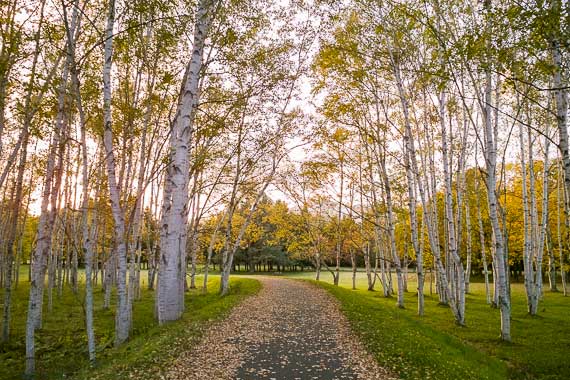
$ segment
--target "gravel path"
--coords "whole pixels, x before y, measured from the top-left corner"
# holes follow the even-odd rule
[[[194,351],[181,354],[168,373],[166,379],[217,379],[277,379],[281,380],[310,379],[330,380],[335,379],[394,379],[386,370],[378,366],[372,357],[365,352],[362,346],[351,332],[347,321],[340,311],[337,302],[324,290],[304,282],[285,279],[256,277],[263,285],[262,290],[233,309],[229,317],[212,327]]]

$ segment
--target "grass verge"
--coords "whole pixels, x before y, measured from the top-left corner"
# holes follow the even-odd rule
[[[522,290],[513,285],[512,344],[499,341],[499,311],[489,307],[485,302],[481,284],[473,284],[473,293],[467,296],[467,327],[460,327],[455,324],[449,308],[438,305],[436,296],[426,296],[426,310],[424,318],[416,315],[416,297],[414,293],[406,293],[407,309],[398,309],[395,305],[395,298],[383,298],[381,293],[337,287],[328,283],[311,281],[327,290],[339,300],[343,311],[367,348],[382,366],[389,368],[404,379],[517,379],[540,379],[549,380],[570,378],[570,363],[567,356],[570,351],[570,327],[567,320],[570,310],[569,300],[558,293],[547,292],[542,302],[539,317],[530,317],[526,312]]]
[[[110,380],[134,378],[158,378],[171,361],[184,350],[190,349],[198,341],[206,327],[225,316],[234,306],[246,297],[255,293],[261,288],[257,280],[241,278],[231,278],[231,293],[224,297],[218,296],[219,279],[212,276],[209,285],[210,292],[203,294],[197,290],[188,292],[185,299],[186,311],[181,320],[161,326],[157,325],[154,316],[154,300],[152,292],[144,290],[140,301],[135,301],[133,307],[133,326],[130,340],[118,348],[113,347],[115,309],[113,304],[109,310],[103,309],[103,294],[98,291],[95,295],[95,328],[97,343],[97,363],[92,367],[87,360],[86,337],[84,326],[83,297],[65,289],[61,297],[54,296],[53,308],[51,312],[44,308],[44,326],[37,334],[37,378],[49,380],[58,379],[91,379]],[[13,337],[9,343],[0,346],[0,379],[20,379],[23,371],[25,346],[24,341],[25,316],[27,293],[27,286],[22,282],[17,291],[13,312]]]

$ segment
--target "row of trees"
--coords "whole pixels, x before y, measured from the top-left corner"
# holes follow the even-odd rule
[[[554,276],[554,242],[562,265],[567,251],[569,172],[567,129],[567,73],[562,61],[567,49],[562,40],[567,30],[568,7],[558,1],[529,3],[484,1],[476,4],[450,1],[356,2],[342,9],[334,23],[334,31],[323,40],[314,64],[315,91],[323,94],[319,134],[324,157],[316,156],[318,162],[335,166],[338,175],[331,185],[337,189],[339,237],[337,248],[337,263],[341,250],[340,228],[342,215],[358,215],[361,224],[372,223],[376,229],[376,240],[386,251],[385,258],[396,269],[398,306],[404,306],[402,261],[397,248],[397,208],[407,204],[408,235],[405,239],[415,258],[418,288],[418,313],[422,316],[426,251],[432,256],[437,274],[440,300],[448,304],[458,324],[465,324],[465,295],[468,289],[474,253],[481,257],[487,285],[488,264],[492,265],[495,303],[501,312],[501,337],[510,341],[510,294],[509,261],[522,261],[529,314],[536,314],[542,292],[544,255],[547,248],[551,272]],[[479,225],[479,247],[474,252],[474,226]],[[481,214],[487,214],[491,234],[486,233]],[[522,206],[522,219],[511,219]],[[511,247],[512,240],[523,243]]]
[[[96,361],[93,298],[94,283],[102,283],[106,309],[116,295],[115,345],[120,345],[129,338],[133,319],[132,304],[141,294],[141,266],[148,266],[148,286],[155,290],[157,321],[162,324],[179,318],[184,310],[185,279],[191,275],[190,287],[194,287],[199,232],[203,217],[221,209],[226,210],[219,224],[226,235],[222,264],[222,294],[228,293],[231,264],[252,215],[291,146],[291,139],[303,123],[303,113],[295,107],[300,79],[308,68],[308,57],[316,35],[312,8],[301,4],[275,4],[262,1],[223,2],[215,0],[201,0],[196,3],[152,1],[117,2],[113,0],[90,2],[78,0],[57,2],[14,0],[1,5],[0,93],[1,231],[1,283],[3,290],[2,342],[14,339],[11,332],[12,291],[17,284],[20,263],[30,263],[30,282],[26,331],[26,375],[35,373],[35,333],[41,329],[45,295],[48,313],[65,285],[85,296],[85,317],[90,361]],[[230,232],[235,213],[245,202],[251,206],[237,235]],[[85,267],[85,287],[80,286],[80,266]],[[34,240],[28,253],[30,236]]]
[[[3,290],[2,341],[12,339],[10,328],[13,288],[18,285],[19,263],[30,262],[30,288],[26,328],[26,374],[35,371],[35,333],[40,327],[47,292],[47,312],[65,285],[85,295],[85,317],[90,360],[95,361],[96,333],[93,329],[93,288],[101,282],[107,308],[116,289],[116,346],[128,339],[132,323],[132,303],[140,296],[141,267],[148,267],[148,286],[155,291],[157,322],[177,320],[184,312],[184,291],[195,286],[198,265],[202,263],[205,285],[211,263],[220,263],[222,295],[227,293],[235,258],[251,267],[268,253],[276,266],[312,261],[319,279],[322,268],[330,271],[338,285],[341,263],[364,264],[370,289],[380,282],[385,296],[396,295],[398,306],[404,307],[408,266],[416,270],[419,314],[424,315],[425,270],[433,268],[440,301],[449,305],[457,324],[466,325],[465,298],[475,268],[484,275],[488,302],[501,310],[501,338],[510,340],[510,276],[522,271],[530,314],[537,314],[546,268],[553,288],[557,269],[561,272],[564,291],[570,227],[570,161],[567,126],[568,56],[568,5],[558,0],[535,2],[465,2],[452,0],[271,2],[262,0],[176,2],[168,1],[41,1],[11,0],[1,5],[0,86],[0,280]],[[279,193],[287,202],[272,203],[266,195]],[[85,267],[85,287],[80,286],[79,267]]]

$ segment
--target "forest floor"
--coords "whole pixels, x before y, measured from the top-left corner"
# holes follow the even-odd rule
[[[324,290],[305,282],[279,278],[256,277],[262,284],[261,291],[234,308],[229,317],[209,329],[202,341],[186,353],[181,354],[166,375],[167,379],[260,379],[393,379],[388,371],[380,367],[351,331],[347,320],[340,311],[338,301]]]

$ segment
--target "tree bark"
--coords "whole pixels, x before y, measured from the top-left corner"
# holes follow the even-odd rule
[[[501,339],[507,341],[511,340],[510,332],[511,328],[510,322],[511,310],[510,299],[508,298],[506,260],[504,248],[503,232],[499,223],[498,207],[499,209],[498,200],[496,194],[496,163],[498,132],[498,128],[493,126],[491,109],[492,101],[492,82],[491,71],[487,70],[486,74],[485,97],[485,106],[483,107],[484,121],[484,134],[486,173],[486,182],[488,198],[489,217],[491,222],[493,233],[493,239],[495,250],[494,254],[496,266],[494,280],[497,284],[498,305],[501,315]]]
[[[158,274],[157,304],[158,318],[159,324],[179,319],[184,309],[185,254],[187,241],[189,162],[189,156],[190,142],[193,134],[195,113],[199,102],[199,81],[203,62],[203,55],[205,43],[215,7],[215,0],[200,0],[197,6],[194,30],[192,53],[191,59],[187,67],[179,97],[176,114],[173,121],[170,141],[171,153],[166,175],[163,202],[163,211],[161,225],[160,254],[160,262]]]
[[[553,82],[556,107],[556,112],[559,141],[559,148],[561,156],[564,183],[565,197],[564,207],[565,213],[565,224],[570,226],[570,154],[568,140],[568,131],[567,126],[568,120],[567,116],[568,108],[568,90],[562,76],[563,61],[560,44],[559,36],[553,36],[551,43],[551,54],[554,67]],[[552,0],[552,7],[557,17],[561,16],[561,0]],[[570,230],[566,227],[566,233],[565,240],[570,242]],[[562,266],[563,256],[561,251],[560,256]],[[564,269],[561,269],[564,274],[563,277],[565,286],[565,276]],[[561,22],[557,19],[557,23]]]
[[[106,38],[104,48],[104,56],[103,81],[104,85],[103,98],[104,128],[103,143],[105,151],[105,160],[112,214],[114,223],[114,233],[115,253],[118,265],[117,280],[117,307],[115,325],[115,346],[119,345],[128,339],[130,330],[130,311],[127,289],[127,250],[125,236],[125,218],[124,211],[120,203],[120,185],[117,181],[116,170],[116,164],[113,137],[111,104],[112,98],[112,85],[111,78],[113,47],[113,31],[115,19],[115,0],[110,0],[109,4],[106,29]]]
[[[385,159],[384,155],[380,161],[386,200],[387,212],[387,222],[389,243],[389,247],[394,265],[396,270],[396,274],[398,285],[397,307],[404,308],[404,290],[402,272],[400,259],[397,252],[395,240],[395,232],[392,201],[391,188],[390,182],[386,168]],[[391,281],[391,273],[388,274]]]

